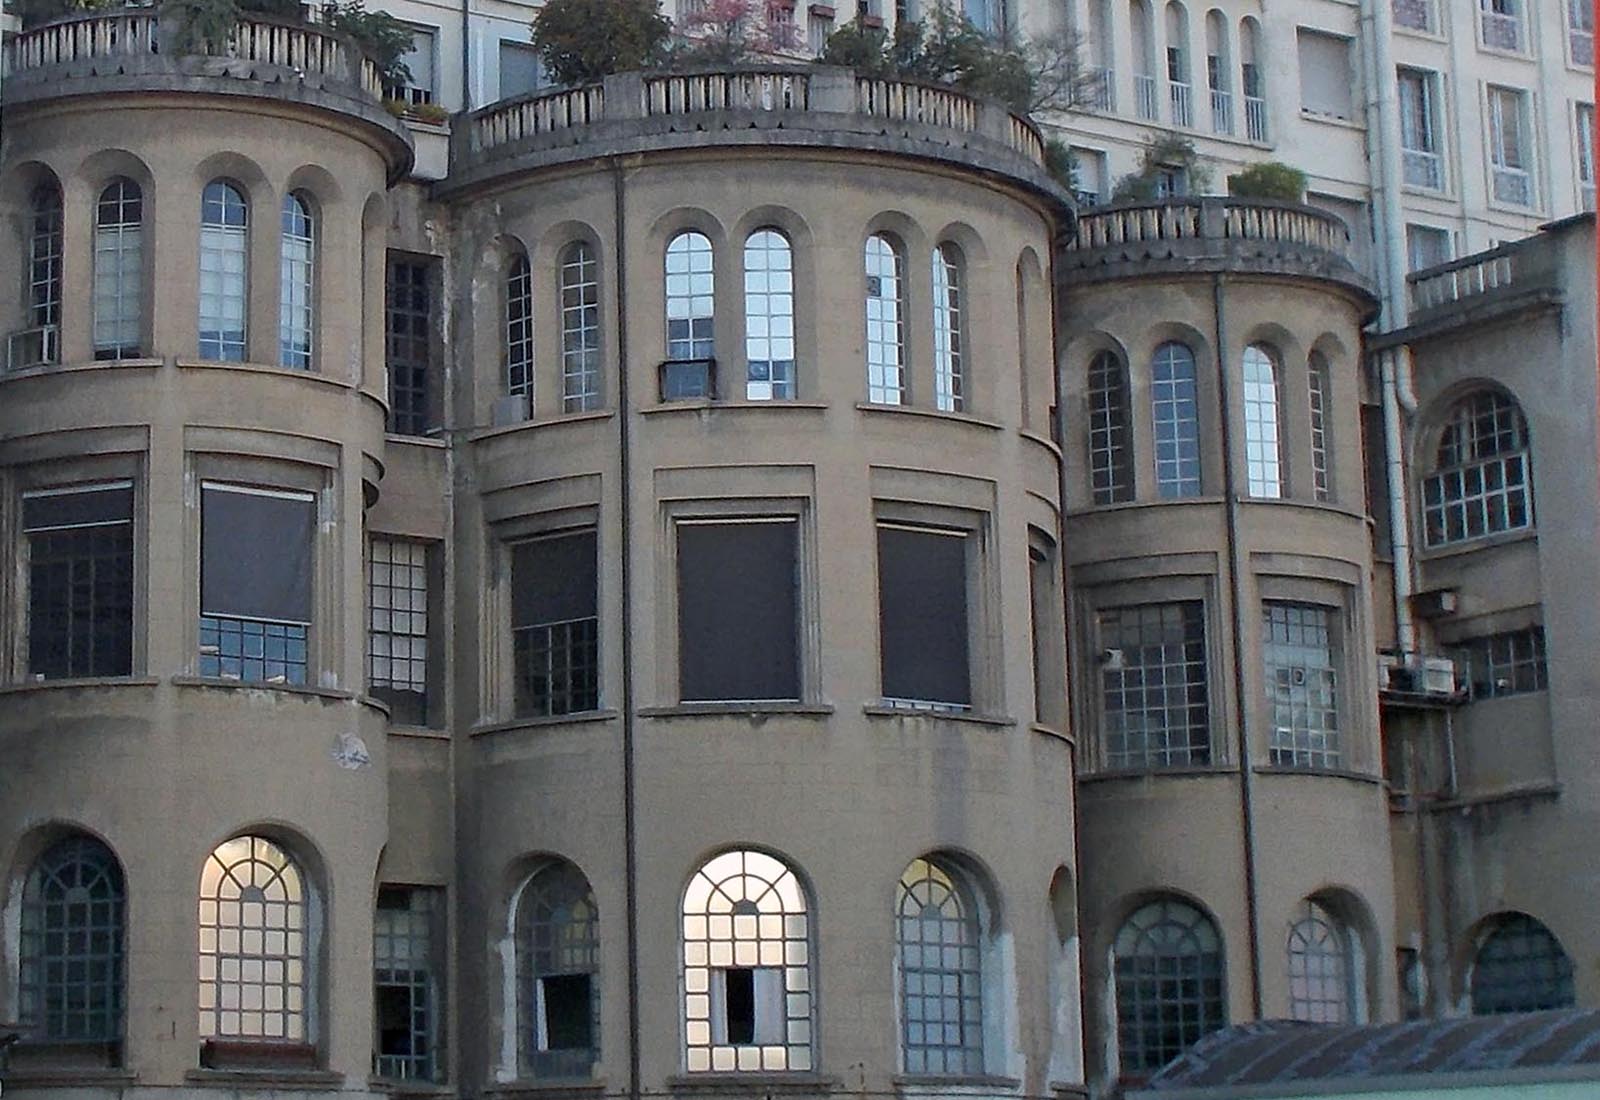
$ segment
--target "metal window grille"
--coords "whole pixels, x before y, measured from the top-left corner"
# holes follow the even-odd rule
[[[813,1023],[809,904],[795,871],[778,858],[758,851],[736,850],[716,855],[699,868],[686,888],[682,908],[686,1066],[690,1072],[811,1070]],[[754,1003],[745,1007],[751,1016],[737,1021],[730,991],[736,972],[754,972],[748,979]]]
[[[899,405],[905,400],[904,365],[904,305],[902,279],[903,261],[898,247],[882,234],[868,237],[865,247],[866,294],[865,301],[867,368],[869,401],[880,404]]]
[[[426,434],[432,426],[430,411],[430,386],[433,320],[430,264],[418,261],[390,258],[386,294],[386,359],[389,378],[391,430],[396,434],[418,436]]]
[[[533,407],[535,382],[533,328],[533,304],[531,266],[527,256],[519,254],[510,260],[505,283],[505,350],[506,392],[511,395],[526,395],[531,413]]]
[[[1212,126],[1214,133],[1230,135],[1234,132],[1234,121],[1233,98],[1231,92],[1213,87],[1210,91]]]
[[[1524,629],[1470,639],[1454,649],[1452,654],[1468,674],[1474,699],[1484,699],[1545,690],[1548,685],[1544,631],[1540,625]]]
[[[1090,365],[1088,377],[1088,397],[1089,403],[1088,434],[1091,483],[1094,504],[1101,505],[1128,502],[1134,499],[1133,455],[1126,370],[1116,354],[1108,351],[1097,354]]]
[[[935,365],[935,398],[937,408],[943,411],[961,411],[965,405],[963,307],[963,263],[959,248],[946,242],[934,250],[932,262],[933,308],[933,346]]]
[[[589,411],[600,407],[600,316],[598,266],[593,249],[586,242],[574,242],[564,251],[561,262],[561,306],[563,381],[563,410],[569,412]]]
[[[199,670],[200,676],[259,683],[301,685],[306,683],[308,643],[308,625],[235,616],[203,615],[199,621]]]
[[[442,1003],[444,987],[444,892],[441,888],[384,886],[379,889],[374,921],[374,986],[378,1048],[375,1054],[376,1075],[390,1079],[432,1081],[440,1078],[439,1046],[443,1020]]]
[[[518,713],[549,716],[593,710],[598,706],[598,641],[597,621],[594,617],[521,628],[514,631],[514,648],[519,700]]]
[[[1328,363],[1320,353],[1313,353],[1308,364],[1308,387],[1311,440],[1311,464],[1315,500],[1328,502],[1332,497],[1332,482],[1329,461],[1329,432],[1327,410],[1329,375]]]
[[[95,359],[112,360],[136,357],[142,353],[141,335],[143,307],[142,191],[136,183],[126,178],[117,178],[101,192],[97,206],[93,264],[93,337]]]
[[[202,1038],[219,1037],[277,1042],[305,1042],[307,1037],[308,941],[309,906],[301,871],[288,854],[275,843],[257,836],[243,836],[222,843],[209,856],[202,872],[199,902],[199,1033]]]
[[[598,1058],[600,1037],[599,918],[590,884],[577,866],[557,860],[538,869],[522,889],[516,910],[516,937],[519,1052],[523,1071],[536,1078],[587,1078]]]
[[[1280,376],[1276,355],[1264,346],[1252,344],[1245,349],[1242,363],[1245,442],[1248,493],[1255,498],[1280,498],[1284,491],[1284,474],[1282,460],[1279,382]]]
[[[1156,121],[1159,117],[1159,103],[1155,77],[1143,74],[1134,74],[1134,83],[1137,114],[1142,120]]]
[[[796,396],[795,351],[795,310],[792,250],[788,239],[775,229],[760,229],[746,239],[744,251],[744,281],[747,373],[746,396],[748,400],[791,399]]]
[[[1291,1018],[1316,1023],[1344,1023],[1352,1020],[1355,985],[1353,971],[1354,959],[1352,935],[1348,927],[1323,905],[1308,899],[1302,902],[1298,916],[1289,933],[1287,951]]]
[[[1436,546],[1529,527],[1533,523],[1529,460],[1529,432],[1520,408],[1510,399],[1495,391],[1483,391],[1466,397],[1454,407],[1441,437],[1434,471],[1423,479],[1424,525],[1427,545]]]
[[[983,999],[980,950],[981,928],[976,900],[963,872],[943,862],[921,857],[909,864],[899,883],[896,926],[900,971],[903,1058],[907,1073],[962,1075],[983,1073]]]
[[[1198,402],[1195,362],[1192,351],[1183,344],[1168,342],[1157,349],[1152,366],[1151,394],[1157,485],[1161,496],[1166,498],[1198,496],[1201,491]]]
[[[130,481],[24,494],[24,530],[27,540],[28,594],[28,674],[46,679],[128,675],[132,670],[133,584],[133,536]],[[48,501],[66,506],[63,513],[53,516],[29,515],[31,503]],[[101,500],[104,506],[90,504],[83,514],[71,516],[75,501]]]
[[[125,883],[115,856],[101,843],[87,836],[75,835],[55,843],[35,861],[24,886],[19,939],[19,1017],[35,1038],[45,1042],[116,1042],[122,1035],[124,1007]]]
[[[1482,942],[1474,958],[1470,983],[1473,1015],[1536,1011],[1569,1008],[1575,1004],[1572,961],[1554,935],[1539,921],[1524,914],[1508,914],[1498,919]]]
[[[281,219],[280,335],[280,366],[308,371],[312,364],[314,321],[314,300],[315,226],[309,203],[302,194],[292,193],[285,196]]]
[[[1109,768],[1159,768],[1210,763],[1208,688],[1203,604],[1199,600],[1104,609],[1099,613],[1098,624],[1103,663],[1101,675],[1105,766]]]
[[[1160,1068],[1207,1034],[1226,1026],[1223,962],[1219,936],[1213,922],[1195,907],[1175,898],[1162,898],[1137,909],[1119,929],[1113,947],[1118,1038],[1122,1071],[1137,1074]]]
[[[674,361],[699,362],[714,358],[714,259],[711,241],[703,234],[691,231],[678,234],[668,245],[665,263],[665,297],[667,332],[667,359]]]
[[[28,308],[29,326],[36,328],[59,326],[61,318],[63,237],[63,212],[61,192],[54,183],[36,187],[31,196],[31,221],[29,241]]]
[[[248,206],[241,190],[224,181],[212,181],[203,190],[199,258],[198,353],[201,358],[222,361],[245,361],[248,305]]]
[[[428,587],[427,546],[421,543],[381,538],[372,539],[369,564],[368,687],[420,697],[419,718],[426,722],[426,699],[428,684]]]
[[[1290,767],[1338,767],[1341,761],[1338,714],[1338,649],[1334,635],[1333,612],[1329,608],[1308,604],[1268,602],[1262,606],[1262,636],[1266,689],[1272,720],[1271,751],[1273,764]]]

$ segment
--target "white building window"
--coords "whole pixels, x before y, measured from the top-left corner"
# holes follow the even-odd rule
[[[1397,70],[1398,103],[1400,112],[1403,173],[1406,185],[1438,191],[1444,184],[1443,161],[1440,154],[1438,116],[1435,99],[1436,75],[1417,69],[1401,68]]]
[[[1594,9],[1590,0],[1566,0],[1570,60],[1575,64],[1583,66],[1594,66]]]
[[[1167,498],[1198,496],[1201,491],[1198,400],[1195,363],[1192,351],[1184,343],[1168,342],[1157,349],[1152,364],[1151,399],[1157,487],[1160,495]]]
[[[95,359],[112,360],[137,357],[140,353],[143,305],[142,191],[134,181],[120,176],[102,190],[97,206],[94,246],[93,299]]]
[[[1491,85],[1487,90],[1487,103],[1493,200],[1526,208],[1534,205],[1532,134],[1528,118],[1529,95],[1523,90]]]
[[[866,297],[865,303],[868,398],[872,403],[898,405],[904,402],[904,331],[903,258],[899,247],[886,236],[880,234],[869,237],[865,246]]]
[[[527,396],[530,415],[533,409],[535,381],[533,331],[533,297],[530,261],[525,254],[518,253],[511,258],[507,267],[504,291],[504,352],[506,394]]]
[[[1280,388],[1281,373],[1276,352],[1264,345],[1252,344],[1245,349],[1242,362],[1246,461],[1249,496],[1259,498],[1280,498],[1284,492],[1284,477]]]
[[[386,85],[383,90],[384,96],[408,106],[415,106],[433,103],[437,92],[435,76],[436,31],[431,28],[412,28],[412,48],[400,59],[408,70],[409,78],[404,84]]]
[[[1526,48],[1523,0],[1479,0],[1479,17],[1480,43],[1486,48],[1519,52],[1524,52]]]
[[[371,542],[369,566],[368,685],[373,695],[389,705],[395,723],[420,725],[427,723],[429,614],[428,547],[423,543],[376,537]]]
[[[1329,392],[1331,373],[1328,361],[1322,353],[1314,351],[1308,358],[1308,388],[1311,438],[1311,451],[1314,498],[1320,502],[1332,499],[1332,471],[1330,465],[1330,426]]]
[[[1351,41],[1347,38],[1301,27],[1297,29],[1297,43],[1300,75],[1302,112],[1347,121],[1354,117],[1355,76],[1351,64]]]
[[[1222,944],[1214,922],[1196,907],[1179,898],[1165,895],[1137,909],[1118,930],[1112,949],[1115,987],[1118,1046],[1123,1073],[1141,1075],[1159,1069],[1206,1035],[1227,1025]]]
[[[285,196],[281,216],[280,319],[280,366],[308,371],[312,367],[314,321],[315,224],[310,203],[304,195],[296,192]]]
[[[709,238],[695,230],[678,233],[670,242],[665,253],[665,313],[668,363],[663,367],[661,396],[664,400],[714,396],[713,364],[715,355],[714,332],[714,254]]]
[[[1338,701],[1340,651],[1334,609],[1312,604],[1267,601],[1262,606],[1262,646],[1265,680],[1271,720],[1271,762],[1282,767],[1334,768],[1340,765]]]
[[[964,318],[965,314],[964,265],[960,248],[947,242],[935,248],[932,256],[933,338],[936,407],[942,411],[962,411],[966,402]]]
[[[744,281],[747,371],[746,396],[748,400],[791,399],[796,396],[795,356],[795,304],[792,248],[787,238],[776,229],[764,228],[752,233],[746,240],[744,250]]]
[[[598,913],[591,886],[580,869],[566,860],[554,859],[537,868],[524,885],[516,901],[515,935],[519,1054],[521,1073],[539,1079],[589,1078],[599,1053],[600,1025],[600,942]]]
[[[201,1039],[222,1038],[284,1043],[307,1043],[308,1038],[312,911],[302,872],[290,855],[273,841],[257,836],[241,836],[220,844],[205,861],[199,892],[199,1032]]]
[[[1528,426],[1520,409],[1513,400],[1496,391],[1481,391],[1464,398],[1454,406],[1440,437],[1433,470],[1423,479],[1424,530],[1427,545],[1432,547],[1530,527],[1533,523]]]
[[[1098,616],[1105,767],[1149,769],[1203,765],[1210,763],[1208,683],[1203,603],[1197,600],[1102,609]]]
[[[1112,351],[1101,351],[1091,362],[1088,374],[1088,441],[1092,499],[1098,505],[1132,502],[1134,495],[1134,460],[1127,373],[1122,359]]]
[[[1596,181],[1594,148],[1595,142],[1595,113],[1593,104],[1577,103],[1574,109],[1576,142],[1575,161],[1577,173],[1580,209],[1592,212],[1596,210]]]
[[[202,199],[199,268],[199,356],[204,359],[241,362],[246,358],[248,242],[248,206],[242,191],[230,183],[218,179],[206,185]]]
[[[1450,231],[1442,228],[1413,224],[1407,224],[1406,230],[1408,270],[1417,271],[1448,262],[1452,257],[1452,244]]]
[[[498,52],[499,70],[499,92],[501,100],[536,92],[546,83],[541,57],[531,44],[500,40]]]
[[[1430,33],[1435,31],[1433,8],[1433,0],[1392,0],[1392,16],[1395,26],[1402,28]]]

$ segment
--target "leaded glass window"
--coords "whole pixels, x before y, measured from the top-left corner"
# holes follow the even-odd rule
[[[442,1008],[445,985],[444,890],[436,887],[380,886],[374,920],[374,990],[377,1042],[375,1061],[377,1075],[387,1079],[434,1081],[441,1077],[440,1043],[444,1024]]]
[[[308,371],[312,365],[314,322],[315,223],[310,204],[305,196],[297,192],[285,196],[281,217],[280,336],[280,366]]]
[[[964,264],[960,249],[949,242],[935,248],[932,258],[933,339],[936,407],[942,411],[963,411],[966,401],[965,356],[966,344],[964,331],[965,291]]]
[[[283,848],[261,836],[241,836],[220,844],[207,859],[201,876],[199,906],[199,1033],[202,1039],[221,1038],[294,1043],[308,1042],[307,1014],[310,908],[301,869]]]
[[[130,178],[118,177],[102,190],[96,208],[92,286],[94,355],[98,360],[113,360],[137,357],[142,351],[143,279],[144,272],[142,191]]]
[[[905,400],[904,365],[904,332],[903,261],[898,247],[882,234],[868,237],[865,247],[866,294],[865,303],[868,400],[873,403],[899,405]]]
[[[125,992],[125,883],[120,865],[105,844],[85,835],[73,835],[55,843],[34,862],[24,886],[19,942],[19,1019],[36,1040],[51,1043],[118,1042],[122,1036]]]
[[[27,300],[29,328],[52,330],[50,336],[39,336],[36,346],[24,360],[27,364],[53,362],[58,356],[57,334],[61,320],[63,235],[63,206],[60,188],[52,182],[39,185],[30,195],[30,214]]]
[[[25,538],[28,588],[27,652],[29,676],[46,679],[129,675],[132,671],[134,564],[133,514],[134,490],[129,480],[26,491],[22,496],[22,527]]]
[[[1356,987],[1354,938],[1350,928],[1325,905],[1307,898],[1302,902],[1288,936],[1287,953],[1291,1018],[1316,1023],[1344,1023],[1353,1021]]]
[[[199,357],[223,361],[242,361],[247,357],[248,205],[243,193],[231,183],[218,180],[207,184],[203,192],[200,240],[198,318]]]
[[[746,396],[748,400],[791,399],[796,396],[794,275],[792,249],[786,237],[775,229],[759,229],[746,239],[744,251],[744,280],[747,370]]]
[[[592,890],[583,873],[571,863],[557,860],[540,867],[526,882],[516,904],[516,940],[519,1054],[523,1073],[536,1078],[587,1078],[598,1058],[600,1037],[599,918]]]
[[[371,540],[368,568],[368,685],[373,694],[390,705],[392,719],[399,724],[422,724],[428,720],[428,653],[429,621],[428,546],[418,542],[376,537]]]
[[[1548,684],[1543,626],[1532,627],[1469,639],[1454,648],[1453,655],[1468,677],[1474,700],[1545,690]]]
[[[1273,764],[1289,767],[1339,767],[1341,760],[1339,737],[1338,703],[1340,650],[1334,609],[1313,604],[1266,602],[1262,610],[1262,642],[1266,688],[1271,718],[1271,752]]]
[[[1102,609],[1099,614],[1104,735],[1104,765],[1108,768],[1156,768],[1202,765],[1210,762],[1208,689],[1203,605],[1199,600]]]
[[[1246,348],[1243,357],[1243,396],[1247,480],[1249,496],[1260,498],[1282,497],[1284,488],[1279,390],[1279,370],[1276,353],[1261,345],[1253,344]]]
[[[691,231],[678,234],[669,244],[666,253],[666,281],[667,359],[677,361],[704,361],[714,358],[714,287],[713,252],[710,240],[702,233]]]
[[[598,264],[590,244],[580,241],[569,245],[561,256],[561,317],[563,385],[563,412],[577,412],[600,408],[600,313]]]
[[[1157,488],[1161,496],[1167,498],[1198,496],[1201,491],[1198,402],[1195,360],[1192,351],[1182,343],[1168,342],[1157,349],[1152,364],[1151,394]]]
[[[1217,929],[1208,916],[1182,899],[1164,897],[1146,904],[1131,915],[1118,932],[1113,948],[1118,1038],[1122,1070],[1126,1073],[1145,1073],[1160,1068],[1204,1036],[1227,1025],[1222,947]]]
[[[1098,505],[1131,502],[1134,498],[1133,450],[1129,417],[1129,400],[1126,369],[1121,359],[1114,352],[1104,351],[1095,356],[1089,367],[1088,382],[1089,415],[1088,420],[1089,461],[1093,502]]]
[[[533,295],[530,262],[526,255],[518,254],[509,263],[506,276],[504,306],[505,334],[504,352],[506,375],[506,392],[511,395],[526,395],[531,413],[534,397]]]
[[[1509,913],[1496,919],[1480,943],[1472,966],[1470,988],[1473,1015],[1480,1015],[1570,1008],[1575,1004],[1573,963],[1560,943],[1545,925],[1527,914]]]
[[[1435,546],[1528,527],[1533,523],[1528,428],[1520,408],[1508,397],[1496,391],[1479,391],[1454,405],[1438,446],[1434,470],[1423,479],[1424,522],[1427,545]]]
[[[982,919],[973,885],[961,868],[938,856],[914,859],[902,875],[897,893],[896,938],[899,966],[903,1065],[908,1074],[973,1075],[983,1073],[983,990],[981,956]]]

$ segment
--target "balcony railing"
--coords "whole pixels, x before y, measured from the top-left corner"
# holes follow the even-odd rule
[[[1067,244],[1068,251],[1086,251],[1132,244],[1199,240],[1275,242],[1301,249],[1315,249],[1349,260],[1351,241],[1348,226],[1335,215],[1307,206],[1218,197],[1168,200],[1159,202],[1113,206],[1079,214],[1077,237]]]
[[[1486,47],[1524,53],[1522,20],[1516,15],[1480,10],[1481,43]]]
[[[1193,128],[1193,113],[1191,88],[1189,84],[1180,82],[1169,82],[1169,90],[1173,125],[1186,128]]]
[[[1431,190],[1443,190],[1443,175],[1442,158],[1436,153],[1421,150],[1405,149],[1402,156],[1404,182],[1408,185]]]
[[[1156,80],[1152,77],[1135,73],[1134,80],[1137,113],[1140,118],[1153,121],[1159,119],[1159,111]]]
[[[1110,113],[1116,111],[1116,102],[1115,71],[1109,68],[1102,68],[1092,72],[1092,83],[1087,105],[1090,109]]]
[[[1210,93],[1211,106],[1212,128],[1215,133],[1230,135],[1234,132],[1233,98],[1230,92],[1213,88]]]
[[[1268,140],[1267,113],[1267,105],[1264,97],[1244,96],[1246,135],[1250,141],[1265,144]]]
[[[1516,253],[1510,245],[1409,275],[1411,308],[1418,312],[1456,303],[1464,299],[1513,285],[1517,277]]]
[[[1496,201],[1524,207],[1533,207],[1532,177],[1527,171],[1511,167],[1495,166],[1492,171],[1493,195]]]

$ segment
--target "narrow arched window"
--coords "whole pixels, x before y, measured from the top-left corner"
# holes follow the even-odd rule
[[[144,271],[142,190],[133,180],[120,176],[103,189],[97,202],[93,262],[93,338],[95,359],[114,360],[138,357],[142,352],[143,277]]]
[[[510,260],[505,279],[504,314],[504,354],[507,395],[526,395],[531,414],[534,397],[534,361],[531,265],[527,256],[519,253]]]
[[[1192,350],[1182,343],[1168,342],[1157,348],[1152,362],[1151,399],[1157,487],[1162,498],[1197,497],[1201,491],[1198,401],[1195,360]]]
[[[24,886],[20,933],[20,1021],[34,1038],[48,1043],[113,1043],[121,1041],[124,1011],[125,889],[123,873],[114,855],[104,844],[88,836],[73,835],[55,843],[34,862]]]
[[[980,1075],[984,1068],[983,1031],[984,1003],[981,949],[983,922],[977,894],[965,870],[946,858],[931,856],[914,859],[901,876],[897,893],[896,928],[904,1071],[909,1074]]]
[[[936,407],[943,411],[962,411],[966,403],[964,316],[964,265],[960,248],[949,242],[937,246],[932,255],[933,331]]]
[[[875,235],[868,238],[865,247],[866,295],[865,299],[866,343],[869,402],[896,405],[904,403],[904,330],[903,261],[898,247],[886,236]]]
[[[600,408],[600,315],[598,266],[594,250],[587,242],[577,241],[568,245],[562,254],[560,263],[563,394],[563,412],[589,411]]]
[[[663,371],[662,394],[663,399],[715,396],[715,384],[712,372],[715,355],[714,334],[714,257],[710,239],[697,231],[686,231],[675,236],[668,245],[665,260],[665,305],[667,336],[667,365]]]
[[[258,836],[241,836],[220,844],[207,858],[201,877],[199,901],[199,1032],[201,1039],[234,1039],[288,1043],[308,1042],[308,1014],[311,910],[303,873],[287,852],[274,842]]]
[[[1555,936],[1544,924],[1527,914],[1508,913],[1494,919],[1480,943],[1473,962],[1470,985],[1473,1015],[1484,1015],[1569,1008],[1574,1005],[1574,974],[1571,959]]]
[[[31,331],[18,349],[14,336],[10,366],[17,367],[56,362],[59,357],[59,331],[62,299],[63,209],[60,189],[53,182],[38,185],[30,195],[29,261],[27,295],[28,326]]]
[[[587,1078],[598,1058],[600,1033],[599,920],[592,889],[584,874],[570,862],[554,860],[537,869],[524,885],[517,901],[515,928],[519,1053],[523,1073],[536,1078]]]
[[[1126,369],[1121,359],[1114,352],[1102,351],[1091,361],[1088,377],[1088,434],[1089,462],[1093,503],[1099,505],[1129,502],[1134,499],[1133,455]]]
[[[203,189],[199,264],[198,353],[201,358],[222,361],[242,361],[246,358],[248,259],[248,206],[242,192],[232,184],[221,180],[211,182]]]
[[[1498,391],[1480,391],[1461,400],[1453,407],[1440,438],[1433,469],[1423,480],[1423,507],[1427,545],[1435,546],[1528,527],[1533,524],[1528,426],[1516,402]]]
[[[1287,955],[1291,1018],[1315,1023],[1337,1023],[1356,1022],[1359,981],[1356,973],[1357,955],[1355,936],[1348,924],[1323,903],[1305,898],[1288,934]]]
[[[1189,902],[1167,896],[1148,903],[1133,913],[1118,931],[1113,948],[1119,1050],[1123,1073],[1145,1073],[1165,1065],[1202,1037],[1226,1025],[1223,959],[1219,935],[1212,920]]]
[[[310,204],[303,194],[296,192],[285,196],[281,217],[280,338],[280,366],[308,371],[312,365],[314,318],[315,224]]]
[[[792,249],[787,238],[775,229],[765,228],[752,233],[746,240],[744,250],[744,277],[747,377],[746,396],[748,400],[791,399],[796,397],[794,285]]]
[[[1248,495],[1258,498],[1280,498],[1284,488],[1281,438],[1282,422],[1280,411],[1280,373],[1276,354],[1264,345],[1252,344],[1245,349],[1242,362],[1244,420]]]
[[[692,1072],[811,1070],[814,987],[808,899],[796,872],[779,858],[759,851],[735,850],[712,857],[695,872],[684,894],[682,909],[684,1007],[687,1069]]]
[[[1321,352],[1312,352],[1308,360],[1308,375],[1311,445],[1311,465],[1315,500],[1328,502],[1333,496],[1333,481],[1330,461],[1331,427],[1329,423],[1330,367],[1327,359]]]

